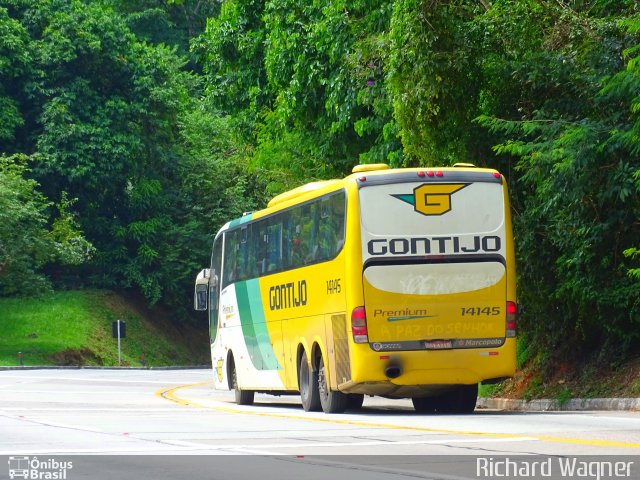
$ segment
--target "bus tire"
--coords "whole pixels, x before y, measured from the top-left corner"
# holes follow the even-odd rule
[[[478,389],[478,384],[474,384],[472,385],[462,385],[458,386],[450,393],[446,396],[448,404],[439,411],[446,413],[452,413],[469,414],[474,412],[477,401]]]
[[[439,403],[440,397],[417,397],[411,399],[414,406],[415,411],[421,413],[435,413]]]
[[[318,380],[320,401],[322,409],[325,413],[342,413],[346,410],[348,398],[346,394],[338,391],[331,391],[327,379],[326,371],[323,358],[320,355],[318,373]]]
[[[364,395],[362,394],[348,394],[347,397],[347,404],[346,409],[349,410],[358,410],[362,407],[364,399]]]
[[[310,368],[306,353],[303,351],[298,370],[298,382],[303,409],[306,411],[319,411],[321,408],[318,383],[318,372]]]
[[[241,405],[253,405],[254,401],[254,391],[240,389],[238,385],[237,376],[235,365],[232,365],[232,386],[234,390],[235,394],[235,400],[236,404]]]

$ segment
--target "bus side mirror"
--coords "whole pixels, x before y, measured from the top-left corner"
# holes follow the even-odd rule
[[[203,311],[207,310],[207,300],[209,284],[210,270],[208,269],[203,269],[198,275],[196,279],[195,289],[194,294],[194,309],[198,311]]]
[[[203,311],[207,310],[207,297],[208,287],[202,284],[198,284],[195,288],[194,305],[194,309],[198,311]]]

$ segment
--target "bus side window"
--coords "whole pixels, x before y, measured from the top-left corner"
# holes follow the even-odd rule
[[[296,248],[294,244],[295,236],[295,227],[291,213],[292,212],[284,212],[282,215],[282,269],[286,271],[287,269],[295,268],[294,261],[294,256]]]
[[[267,228],[267,273],[282,271],[282,226],[279,217],[275,217],[269,222],[270,224]]]
[[[333,219],[331,218],[330,209],[330,198],[323,198],[320,203],[320,215],[318,227],[318,252],[315,259],[318,261],[326,260],[330,258],[333,251],[333,246],[335,243],[334,233],[332,226]]]
[[[320,254],[320,248],[318,234],[318,230],[320,215],[319,203],[318,201],[305,205],[303,219],[302,237],[303,249],[306,253],[305,260],[305,264],[312,264],[317,262]]]
[[[266,221],[259,221],[251,225],[250,239],[251,249],[250,257],[255,266],[255,273],[254,277],[262,276],[266,274],[267,267],[266,250]]]
[[[238,231],[237,230],[225,232],[224,265],[223,280],[224,278],[223,288],[237,280],[238,272],[238,266],[237,262],[238,252]]]
[[[330,207],[331,213],[330,218],[333,237],[333,241],[331,255],[332,257],[338,254],[344,245],[345,231],[345,219],[346,207],[345,200],[346,200],[344,191],[330,197]]]
[[[247,233],[247,228],[246,226],[236,230],[235,234],[237,241],[236,268],[237,267],[236,277],[236,281],[240,281],[246,279],[248,274],[248,268],[247,262],[248,258],[248,246],[246,237]]]
[[[303,216],[302,208],[298,207],[290,212],[289,217],[289,226],[285,233],[291,244],[291,253],[290,268],[298,268],[304,265],[305,254],[303,238],[302,237],[302,220]]]

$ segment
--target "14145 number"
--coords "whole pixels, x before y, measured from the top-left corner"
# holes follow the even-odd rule
[[[461,307],[461,316],[479,316],[484,315],[491,316],[498,315],[502,312],[499,306],[492,307]]]

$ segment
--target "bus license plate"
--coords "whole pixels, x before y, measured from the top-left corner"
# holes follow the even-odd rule
[[[430,350],[434,350],[453,349],[452,340],[428,340],[424,342],[424,347]]]

